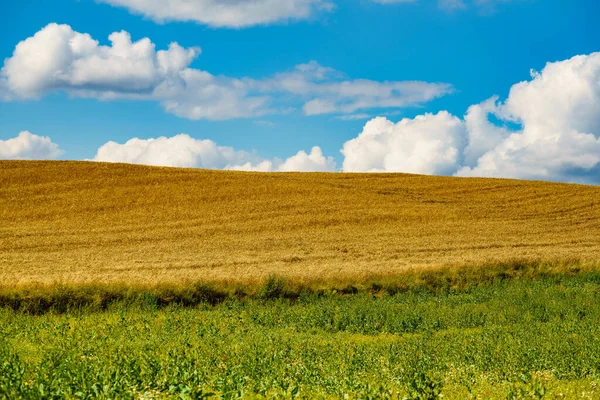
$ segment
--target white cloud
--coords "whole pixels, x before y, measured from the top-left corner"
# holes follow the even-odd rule
[[[465,118],[465,124],[467,129],[468,143],[464,151],[464,165],[470,166],[476,163],[481,156],[501,143],[505,138],[509,136],[510,131],[504,127],[492,124],[489,120],[489,114],[496,114],[498,97],[495,96],[479,104],[473,105],[468,109]]]
[[[324,156],[320,147],[314,146],[309,154],[302,150],[295,155],[290,157],[284,161],[281,165],[277,166],[277,171],[315,171],[320,172],[335,171],[336,164],[332,157],[326,157]]]
[[[153,43],[147,38],[133,42],[127,32],[117,32],[108,36],[112,46],[103,46],[86,34],[75,32],[67,25],[49,24],[33,36],[19,43],[12,57],[7,59],[0,73],[0,78],[15,97],[23,99],[38,98],[49,92],[61,90],[75,97],[90,97],[104,100],[117,99],[150,100],[160,101],[166,111],[185,118],[196,119],[205,118],[215,120],[260,115],[267,112],[263,107],[265,99],[259,96],[255,97],[248,94],[247,85],[236,79],[215,76],[205,71],[189,68],[190,63],[201,53],[200,48],[195,47],[186,49],[175,43],[170,44],[168,49],[156,51]]]
[[[361,79],[347,79],[339,72],[312,62],[296,66],[293,70],[262,79],[238,78],[214,75],[209,72],[189,67],[201,51],[199,47],[184,48],[173,42],[166,50],[157,50],[148,37],[134,42],[126,31],[112,33],[109,37],[111,46],[101,45],[89,35],[73,31],[69,25],[50,24],[32,36],[19,43],[0,71],[0,100],[21,99],[37,99],[50,92],[63,91],[74,97],[89,97],[103,100],[120,99],[159,101],[166,111],[182,118],[220,120],[235,118],[254,117],[275,113],[283,113],[299,107],[308,115],[332,113],[351,114],[358,110],[377,108],[398,108],[418,105],[452,92],[452,85],[412,81],[379,82]]]
[[[370,80],[350,80],[352,81],[333,82],[316,85],[311,93],[319,97],[305,103],[303,109],[306,115],[314,115],[332,113],[350,114],[358,110],[365,110],[375,108],[399,108],[419,105],[452,92],[452,86],[447,84],[435,84],[423,82],[378,82]]]
[[[108,36],[112,46],[102,46],[88,35],[75,32],[67,25],[49,24],[33,36],[19,43],[12,57],[7,59],[0,73],[0,78],[15,97],[23,99],[36,99],[52,91],[62,90],[76,97],[90,97],[105,100],[115,99],[156,100],[161,102],[166,111],[191,119],[223,119],[258,115],[265,99],[248,96],[244,84],[236,79],[217,77],[207,72],[189,68],[190,63],[201,53],[199,48],[184,49],[176,43],[170,44],[168,49],[156,51],[153,43],[146,38],[133,42],[127,32],[116,32]]]
[[[444,112],[419,116],[413,119],[405,119],[395,124],[380,116],[368,122],[359,136],[345,143],[342,152],[345,156],[343,171],[393,171],[432,174],[455,174],[461,176],[478,176],[554,180],[600,184],[600,52],[546,65],[540,73],[532,72],[532,80],[513,85],[506,101],[500,104],[496,96],[469,108],[463,120]],[[490,114],[498,120],[495,124],[490,121]]]
[[[240,165],[235,165],[226,169],[248,171],[273,172],[332,172],[336,171],[336,164],[333,158],[324,156],[320,147],[316,146],[312,148],[310,153],[307,153],[303,150],[285,160],[281,160],[277,158],[270,160],[265,160],[252,162],[250,161]]]
[[[308,63],[296,66],[293,71],[280,73],[269,79],[256,83],[260,90],[292,94],[306,100],[302,109],[306,115],[314,115],[334,113],[341,114],[351,114],[358,110],[366,110],[374,108],[398,108],[418,105],[453,92],[452,85],[441,83],[431,83],[419,81],[386,81],[382,82],[365,79],[347,79],[341,72],[322,66],[314,61]]]
[[[382,117],[375,118],[368,122],[359,136],[345,143],[342,150],[344,157],[343,168],[344,172],[358,172],[362,171],[375,172],[402,172],[439,175],[452,174],[460,160],[460,152],[466,135],[464,125],[460,119],[444,111],[435,115],[427,114],[411,119],[406,118],[395,124],[387,119]]]
[[[53,143],[49,137],[44,137],[33,134],[28,131],[21,131],[17,137],[6,140],[0,140],[0,159],[54,159],[60,156],[63,152],[57,144]]]
[[[236,151],[230,147],[217,146],[212,140],[196,140],[185,134],[180,134],[169,138],[165,137],[146,139],[134,138],[122,144],[111,141],[100,147],[93,161],[118,162],[161,166],[184,167],[196,167],[210,169],[223,169],[245,161],[252,156],[248,153]]]
[[[214,27],[222,27],[239,28],[251,26],[285,22],[291,20],[300,20],[307,19],[323,10],[330,10],[334,8],[333,3],[326,0],[171,0],[167,1],[161,0],[98,0],[114,6],[125,7],[131,12],[143,15],[159,22],[170,21],[192,21]]]
[[[277,112],[270,107],[271,100],[264,94],[251,94],[248,83],[242,80],[222,76],[218,77],[204,71],[189,68],[181,72],[179,81],[167,81],[158,86],[154,92],[155,97],[162,100],[162,105],[166,111],[180,117],[195,120],[203,119],[216,120],[223,120],[237,118],[257,117]]]
[[[6,86],[16,95],[22,98],[37,98],[50,91],[60,89],[69,90],[71,94],[94,97],[140,96],[149,95],[159,84],[179,79],[179,73],[185,69],[200,52],[199,48],[184,49],[173,42],[167,50],[156,52],[154,44],[147,38],[132,43],[129,33],[123,31],[114,33],[109,36],[112,46],[100,46],[91,36],[73,31],[68,25],[49,24],[33,36],[19,43],[16,47],[12,57],[5,60],[1,73],[6,82]]]
[[[222,169],[258,171],[335,171],[335,163],[332,157],[325,157],[319,147],[313,147],[310,153],[300,151],[295,155],[285,160],[274,159],[270,160],[262,159],[251,153],[224,146],[219,146],[211,140],[201,140],[195,139],[185,134],[180,134],[169,138],[165,137],[146,139],[134,138],[123,144],[108,142],[99,148],[93,161],[116,162],[161,166],[188,167],[211,169]]]
[[[600,52],[585,56],[578,56],[566,61],[547,64],[541,73],[532,72],[532,80],[514,85],[506,102],[496,107],[495,114],[507,121],[518,122],[523,129],[504,133],[505,139],[481,156],[475,166],[462,168],[457,174],[467,176],[487,176],[563,180],[577,182],[600,183]]]

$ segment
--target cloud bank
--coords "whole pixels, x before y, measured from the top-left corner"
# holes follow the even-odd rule
[[[333,3],[324,0],[192,0],[98,0],[111,5],[126,8],[131,12],[145,16],[159,22],[170,21],[191,21],[214,27],[240,28],[252,26],[286,22],[292,20],[305,20],[315,15],[320,11],[327,11],[334,8]]]
[[[307,115],[326,114],[344,115],[373,108],[399,108],[419,105],[452,92],[452,85],[413,81],[399,81],[381,82],[363,79],[349,79],[339,72],[313,61],[263,79],[236,78],[213,74],[189,66],[202,53],[199,47],[184,48],[172,42],[166,50],[157,50],[148,37],[134,42],[126,31],[112,33],[109,37],[110,46],[102,45],[88,34],[76,32],[68,25],[49,24],[34,35],[19,43],[0,71],[0,100],[38,99],[49,93],[63,91],[74,97],[96,98],[102,100],[120,99],[156,101],[168,112],[183,118],[216,120],[257,117],[268,114],[283,113],[299,108]]]
[[[146,139],[134,138],[123,144],[108,142],[99,148],[93,161],[117,162],[176,167],[188,167],[210,169],[221,169],[255,171],[319,171],[323,172],[335,171],[336,165],[332,157],[324,157],[321,148],[314,146],[309,154],[302,150],[285,160],[276,159],[270,160],[262,159],[251,153],[224,146],[218,146],[214,141],[195,139],[186,134],[180,134],[169,138],[165,137]]]
[[[566,181],[570,182],[600,184],[600,52],[587,55],[577,56],[565,61],[550,63],[540,72],[532,71],[532,79],[513,86],[505,102],[499,102],[497,96],[470,107],[462,119],[443,111],[437,114],[426,114],[395,123],[380,117],[369,121],[357,137],[345,143],[342,150],[344,171],[370,171],[403,172],[465,176],[498,177]]]
[[[49,137],[38,136],[27,131],[21,131],[17,137],[6,140],[0,140],[0,159],[21,159],[25,160],[54,159],[59,157],[63,152],[57,144],[53,143]]]
[[[77,96],[105,99],[122,98],[159,101],[167,111],[188,118],[224,119],[238,117],[252,117],[284,110],[299,104],[306,115],[330,113],[341,119],[369,118],[363,110],[382,108],[396,108],[419,104],[452,91],[451,85],[417,82],[382,82],[346,78],[338,71],[311,62],[260,80],[218,76],[190,67],[191,62],[202,52],[199,48],[183,48],[173,42],[168,49],[157,51],[149,38],[133,42],[125,31],[110,35],[112,46],[102,46],[88,35],[75,32],[68,26],[52,24],[19,44],[0,72],[0,99],[34,99],[58,90]],[[495,97],[469,107],[464,116],[455,116],[446,111],[423,114],[394,123],[385,117],[377,117],[367,122],[359,135],[343,144],[342,170],[348,172],[402,172],[443,175],[521,178],[600,184],[600,52],[548,64],[540,72],[532,71],[530,80],[513,85],[505,101]],[[209,140],[198,140],[186,135],[178,135],[170,138],[133,139],[123,144],[108,142],[98,150],[95,160],[172,166],[269,171],[333,171],[337,169],[332,158],[324,155],[319,147],[313,147],[310,152],[302,151],[286,159],[261,159],[254,154],[221,146]],[[22,132],[18,137],[0,142],[0,158],[57,158],[62,152],[49,138]]]
[[[445,111],[428,113],[394,123],[385,117],[376,117],[367,122],[358,136],[343,144],[343,172],[399,172],[423,174],[531,179],[600,184],[600,53],[573,57],[564,61],[548,63],[541,72],[531,71],[531,80],[513,85],[506,100],[502,102],[495,96],[481,103],[470,106],[462,119]],[[319,147],[315,147],[308,153],[301,151],[286,160],[263,160],[249,153],[218,146],[212,142],[195,140],[186,135],[179,135],[170,139],[164,138],[145,140],[134,139],[123,145],[108,143],[99,150],[95,160],[133,162],[158,165],[195,166],[206,168],[235,169],[266,171],[335,171],[335,163],[331,157],[325,157]]]

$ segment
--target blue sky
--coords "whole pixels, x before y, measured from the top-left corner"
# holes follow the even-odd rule
[[[88,34],[102,45],[110,45],[108,37],[112,32],[127,31],[134,42],[147,37],[155,44],[156,50],[166,49],[172,41],[187,49],[199,45],[201,52],[188,67],[228,78],[263,80],[294,70],[295,66],[313,61],[336,71],[334,81],[365,79],[375,82],[419,81],[427,84],[451,84],[451,90],[408,104],[385,107],[375,104],[357,110],[310,115],[302,110],[308,98],[297,99],[282,90],[270,95],[270,111],[230,117],[190,119],[167,112],[158,100],[107,99],[73,97],[68,88],[46,89],[35,98],[13,97],[0,103],[0,140],[9,140],[22,131],[49,138],[61,148],[63,159],[91,159],[108,140],[123,143],[134,137],[145,139],[184,133],[195,139],[209,139],[221,146],[230,146],[238,150],[254,151],[259,159],[288,158],[302,149],[308,152],[318,145],[324,154],[333,158],[339,170],[345,161],[340,151],[345,142],[357,137],[373,117],[382,116],[391,122],[444,110],[462,120],[468,108],[498,94],[500,104],[508,98],[511,87],[519,82],[533,80],[529,70],[542,71],[546,63],[567,60],[576,55],[589,55],[600,50],[599,2],[591,0],[465,0],[462,7],[443,7],[438,0],[421,0],[384,4],[369,0],[349,0],[313,1],[308,15],[239,27],[217,26],[211,22],[164,20],[147,12],[119,6],[120,0],[100,2],[89,0],[28,0],[6,1],[0,6],[0,53],[3,59],[11,58],[18,43],[31,37],[50,23],[66,24],[75,32]],[[519,119],[506,117],[498,123],[496,116],[504,113],[495,109],[488,120],[495,125],[518,130]],[[451,170],[425,170],[407,168],[404,172],[455,173]],[[596,165],[574,165],[593,172]],[[547,175],[547,179],[568,180],[561,176]],[[515,177],[538,177],[516,173]],[[596,134],[595,128],[582,133]],[[242,3],[254,0],[235,0]]]

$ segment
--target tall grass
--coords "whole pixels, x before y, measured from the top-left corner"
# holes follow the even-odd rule
[[[172,305],[187,307],[202,305],[216,305],[228,300],[256,299],[265,300],[283,298],[294,300],[307,295],[337,295],[342,296],[363,293],[380,296],[401,293],[459,293],[505,281],[519,280],[532,281],[543,278],[563,279],[574,275],[600,280],[600,266],[596,263],[583,263],[574,260],[566,263],[546,263],[514,262],[474,267],[432,269],[426,270],[420,269],[389,276],[373,276],[359,280],[338,279],[325,281],[321,280],[306,281],[301,284],[280,276],[272,275],[259,284],[246,285],[227,282],[146,285],[106,284],[84,285],[69,284],[30,286],[25,289],[18,287],[0,289],[0,306],[28,314],[43,314],[49,312],[65,313],[72,310],[103,311],[115,304],[136,305],[150,305],[162,308]]]

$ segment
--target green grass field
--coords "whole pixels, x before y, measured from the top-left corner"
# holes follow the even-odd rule
[[[591,272],[524,279],[499,279],[464,290],[443,289],[434,291],[421,286],[398,293],[375,296],[366,292],[351,295],[302,293],[297,299],[275,298],[283,292],[263,287],[264,299],[228,299],[216,306],[187,307],[172,305],[160,309],[154,297],[140,298],[134,303],[115,303],[103,312],[74,308],[67,312],[30,316],[5,309],[0,314],[0,399],[91,398],[225,398],[269,398],[432,399],[437,398],[466,399],[600,398],[600,273]]]

